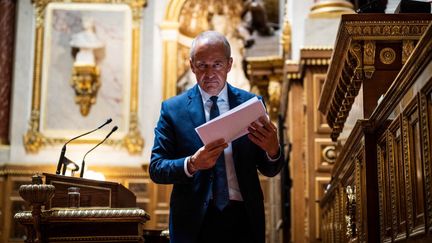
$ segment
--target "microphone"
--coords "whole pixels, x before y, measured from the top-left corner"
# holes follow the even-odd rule
[[[76,171],[80,168],[78,166],[67,158],[65,156],[66,149],[66,145],[72,141],[81,137],[87,135],[100,129],[106,125],[112,122],[112,120],[110,117],[105,123],[101,125],[97,128],[85,133],[75,137],[69,140],[63,145],[58,163],[56,171],[56,174],[60,174],[60,170],[62,170],[62,174],[64,175],[66,170],[67,165],[71,163],[75,164],[76,167],[74,168],[77,169],[72,171]],[[63,170],[62,168],[63,165]]]
[[[97,144],[84,155],[82,162],[81,169],[80,178],[83,178],[84,171],[85,165],[85,159],[87,155],[97,147],[106,141],[109,137],[113,133],[118,129],[118,126],[114,126],[110,132],[107,135],[104,139]]]

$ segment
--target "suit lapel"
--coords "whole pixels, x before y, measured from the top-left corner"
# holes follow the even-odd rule
[[[230,109],[232,109],[244,102],[244,101],[242,98],[240,93],[233,87],[227,83],[228,87],[227,89],[228,93],[228,96]]]
[[[188,102],[187,107],[191,120],[193,121],[194,127],[197,127],[205,123],[205,116],[202,99],[197,85],[196,84],[193,88],[188,91],[188,98],[189,98]]]

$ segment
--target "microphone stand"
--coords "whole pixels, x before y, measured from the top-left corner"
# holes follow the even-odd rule
[[[81,167],[80,178],[83,178],[85,165],[85,157],[92,151],[97,147],[106,141],[112,133],[113,133],[119,128],[116,126],[114,126],[110,132],[111,133],[108,133],[106,137],[101,141],[97,144],[85,154],[83,158]]]
[[[66,170],[66,166],[71,163],[75,164],[76,167],[74,171],[76,171],[80,168],[77,165],[65,157],[66,149],[66,145],[72,141],[81,137],[87,135],[100,129],[106,125],[112,122],[112,120],[110,117],[105,123],[101,125],[97,128],[85,133],[75,137],[66,142],[63,146],[61,152],[59,160],[57,165],[56,174],[60,174],[61,170],[62,171],[62,175],[64,175]],[[62,166],[64,166],[63,170],[62,167]]]

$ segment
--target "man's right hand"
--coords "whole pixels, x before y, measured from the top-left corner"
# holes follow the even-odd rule
[[[225,148],[229,147],[228,146],[224,139],[219,139],[206,145],[197,150],[194,155],[191,156],[188,162],[192,165],[188,167],[189,172],[193,173],[197,170],[203,170],[211,168],[214,166],[218,158]],[[191,171],[192,168],[195,171]]]

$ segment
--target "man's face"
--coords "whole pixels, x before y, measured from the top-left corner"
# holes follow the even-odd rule
[[[190,60],[190,65],[194,74],[195,74],[198,84],[205,92],[211,95],[218,95],[223,88],[225,84],[227,77],[228,72],[231,70],[232,62],[232,58],[227,58],[225,54],[225,49],[223,43],[216,43],[210,44],[205,42],[201,42],[196,44],[195,49],[194,58]]]

